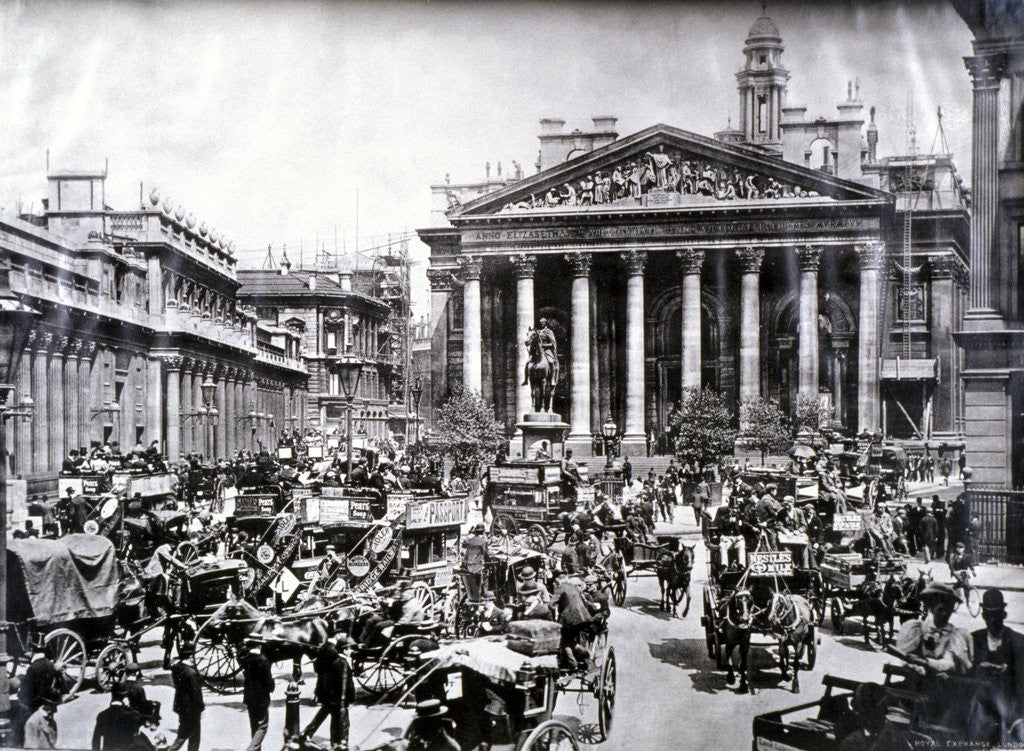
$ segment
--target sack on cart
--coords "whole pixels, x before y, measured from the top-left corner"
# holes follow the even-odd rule
[[[536,656],[550,654],[557,654],[561,641],[561,626],[557,622],[535,619],[511,621],[508,626],[508,639],[507,644],[509,649],[528,656]]]

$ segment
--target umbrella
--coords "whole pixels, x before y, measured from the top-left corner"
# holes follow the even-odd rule
[[[791,457],[803,459],[810,459],[814,457],[815,453],[814,449],[809,446],[802,444],[795,444],[789,453]]]

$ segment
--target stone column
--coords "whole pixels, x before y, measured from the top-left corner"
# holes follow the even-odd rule
[[[860,268],[860,288],[858,334],[858,365],[857,382],[858,432],[866,431],[873,432],[879,428],[879,404],[880,400],[879,359],[879,274],[885,259],[885,245],[880,242],[856,246]]]
[[[215,394],[215,404],[218,411],[217,425],[214,429],[215,439],[211,459],[225,458],[227,454],[228,415],[226,399],[226,376],[222,368],[217,380],[217,388]]]
[[[598,315],[597,288],[595,274],[591,274],[588,281],[589,287],[590,315],[590,340],[588,345],[590,354],[590,379],[591,409],[590,424],[592,433],[599,433],[603,420],[601,412],[600,395],[601,391],[598,343]]]
[[[701,271],[705,256],[704,250],[688,248],[676,253],[681,262],[681,309],[682,313],[681,340],[681,389],[699,389],[701,385],[702,348],[701,335]]]
[[[973,81],[972,150],[970,249],[970,299],[968,316],[985,318],[1000,317],[996,308],[999,292],[998,259],[993,255],[998,203],[998,174],[999,88],[1007,63],[1007,57],[1003,52],[963,58]]]
[[[517,281],[516,316],[516,364],[515,381],[517,385],[516,396],[516,422],[521,421],[525,413],[533,411],[529,385],[523,385],[524,375],[528,361],[528,354],[525,346],[529,330],[534,324],[534,274],[536,266],[536,256],[520,254],[511,258],[515,269]]]
[[[463,385],[466,390],[482,394],[482,334],[481,285],[480,280],[482,268],[481,258],[470,256],[460,259],[464,275],[463,298]]]
[[[54,335],[47,333],[35,338],[32,361],[31,386],[34,407],[32,425],[32,472],[37,475],[45,471],[47,466],[49,429],[49,389],[47,385],[46,352]]]
[[[54,339],[53,349],[50,354],[47,387],[51,395],[48,427],[49,433],[49,459],[48,470],[53,471],[59,471],[63,458],[64,434],[65,430],[64,417],[64,348],[67,343],[67,337],[59,336]]]
[[[147,361],[146,408],[147,415],[146,420],[146,435],[144,439],[144,445],[148,446],[154,439],[163,442],[163,415],[164,395],[162,387],[161,360],[150,357]]]
[[[797,250],[800,270],[798,351],[799,367],[798,390],[805,398],[814,400],[818,399],[819,385],[818,307],[817,275],[822,251],[822,247],[806,245]]]
[[[624,455],[642,455],[646,453],[645,414],[644,285],[644,270],[646,262],[646,252],[631,251],[622,255],[625,262],[627,275],[626,320],[626,410],[622,449]]]
[[[82,342],[74,338],[70,344],[65,363],[65,402],[64,406],[65,416],[65,425],[64,448],[65,453],[79,447],[78,438],[80,429],[79,420],[79,400],[82,387],[78,380],[79,368],[79,354]]]
[[[740,262],[741,272],[739,375],[740,376],[739,393],[740,405],[750,403],[760,397],[760,311],[760,271],[764,255],[764,249],[757,247],[747,247],[736,250]]]
[[[180,383],[182,376],[182,359],[178,357],[167,357],[163,359],[164,369],[166,373],[166,439],[164,443],[164,451],[168,461],[175,463],[179,461],[181,454],[181,436],[180,417],[182,409]]]
[[[223,451],[226,459],[234,453],[237,426],[236,422],[235,403],[235,372],[233,368],[228,368],[225,374],[224,383],[224,409],[221,416],[224,427],[224,438]]]
[[[207,443],[208,427],[207,418],[196,417],[191,420],[193,428],[193,444],[192,451],[202,454],[205,459],[209,459]],[[201,386],[206,377],[209,365],[202,363],[196,369],[193,374],[193,412],[198,412],[201,408],[205,408]]]
[[[576,454],[591,455],[591,373],[590,350],[591,331],[590,314],[590,275],[592,255],[588,253],[573,253],[565,256],[570,266],[572,280],[571,289],[571,427],[566,448],[572,448]]]
[[[79,379],[82,389],[79,400],[79,414],[80,430],[78,438],[78,446],[90,450],[93,432],[92,427],[92,416],[91,409],[97,390],[92,387],[93,371],[93,360],[96,350],[96,344],[92,342],[84,342],[79,360]]]

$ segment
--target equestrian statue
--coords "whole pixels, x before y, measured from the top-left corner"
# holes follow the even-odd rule
[[[537,327],[529,330],[526,342],[529,358],[525,369],[523,385],[530,384],[532,401],[535,412],[551,411],[552,394],[559,377],[559,370],[556,338],[546,319],[541,318]]]

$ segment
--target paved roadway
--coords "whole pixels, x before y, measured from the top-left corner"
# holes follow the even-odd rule
[[[753,682],[757,695],[737,694],[707,656],[701,624],[701,592],[707,578],[706,555],[693,524],[658,525],[658,533],[678,534],[688,543],[698,542],[692,588],[693,604],[687,617],[670,618],[657,610],[658,590],[656,576],[646,575],[630,578],[626,607],[613,609],[610,625],[610,642],[615,648],[618,661],[618,691],[615,722],[611,739],[595,749],[750,749],[752,719],[757,714],[820,698],[822,677],[826,672],[862,680],[882,680],[881,668],[888,658],[873,650],[865,650],[859,633],[835,638],[826,624],[822,629],[816,670],[801,673],[801,695],[792,694],[774,665],[773,646],[755,643],[752,655],[756,671]],[[204,718],[202,749],[245,749],[249,738],[247,717],[239,695],[208,695]],[[107,704],[108,697],[87,689],[58,712],[61,748],[89,748],[95,715]],[[977,584],[1006,586],[1012,627],[1024,629],[1024,579],[1019,568],[981,566]],[[172,738],[175,717],[170,710],[173,694],[168,673],[159,668],[160,650],[151,642],[142,655],[149,696],[163,702],[164,724]],[[283,727],[286,664],[279,665],[266,750],[279,748]],[[381,717],[360,707],[353,709],[352,744],[362,741]],[[954,616],[955,623],[971,630],[984,625],[963,611]],[[567,715],[578,714],[575,697],[561,698],[556,712]],[[582,706],[583,725],[596,723],[596,711],[591,700]],[[303,697],[311,695],[315,680],[308,665]],[[934,564],[938,579],[948,580],[946,568]],[[314,710],[304,704],[301,717],[307,722]],[[690,509],[683,509],[678,516],[692,518]],[[398,724],[392,719],[383,723],[384,728]]]

